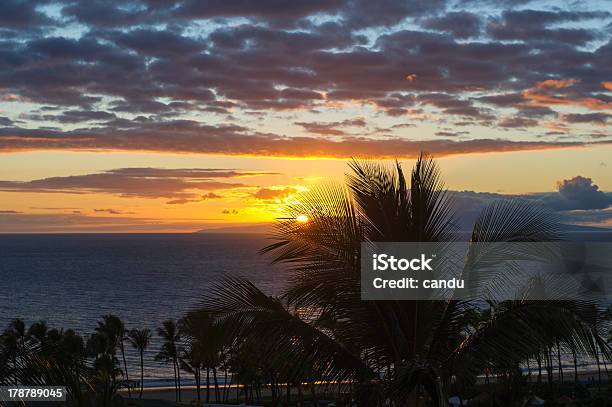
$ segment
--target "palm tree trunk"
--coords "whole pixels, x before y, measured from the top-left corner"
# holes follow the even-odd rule
[[[180,403],[182,395],[181,394],[181,382],[180,369],[178,361],[175,357],[174,359],[175,363],[177,367],[177,373],[178,391],[178,400]]]
[[[224,394],[223,401],[226,402],[229,400],[230,390],[231,392],[231,386],[233,383],[234,379],[234,375],[231,375],[230,377],[229,384],[227,380],[228,374],[228,372],[226,368],[225,371],[225,389]]]
[[[194,375],[196,383],[197,401],[198,406],[200,405],[201,399],[201,395],[200,386],[201,388],[200,381],[200,369],[198,368],[196,368],[194,372]]]
[[[140,388],[140,393],[139,398],[142,398],[144,386],[144,352],[142,349],[140,352],[141,377]]]
[[[301,382],[301,380],[299,384],[298,382],[298,388],[297,386],[298,394],[298,398],[299,402],[298,405],[301,407],[304,405],[304,401],[302,389]]]
[[[120,341],[120,349],[122,356],[126,381],[127,381],[128,385],[127,387],[128,389],[128,395],[130,399],[131,397],[131,390],[129,381],[129,377],[126,360],[125,356],[125,352],[123,338],[121,338]]]
[[[577,383],[578,383],[578,371],[577,356],[575,347],[572,345],[573,362],[574,366],[574,382]]]
[[[316,406],[318,406],[319,405],[316,393],[315,385],[314,380],[311,384],[311,393],[313,401],[313,405]]]
[[[601,390],[601,367],[599,355],[599,350],[597,346],[596,348],[596,354],[595,352],[597,366],[598,372],[598,385],[597,383],[598,392],[602,391]]]
[[[538,374],[538,379],[537,381],[539,386],[541,384],[542,380],[542,366],[541,353],[539,352],[537,356]]]
[[[551,387],[553,383],[553,374],[552,353],[552,346],[549,346],[547,350],[547,362],[548,382]]]
[[[240,402],[240,384],[239,380],[236,380],[236,398],[238,402],[239,404]],[[232,377],[233,379],[233,376]]]
[[[175,392],[175,401],[179,402],[178,401],[178,385],[177,378],[176,365],[174,362],[174,358],[173,361],[173,373]]]
[[[531,383],[531,373],[530,364],[529,362],[530,358],[528,357],[526,358],[527,370],[527,382],[530,383]]]
[[[561,384],[565,383],[564,382],[563,370],[562,366],[561,357],[561,351],[559,342],[558,339],[556,343],[557,347],[557,355],[558,363],[559,379]]]
[[[210,401],[210,369],[208,366],[206,369],[206,391],[206,403],[208,404]]]
[[[220,398],[220,392],[218,380],[217,375],[216,367],[214,367],[212,368],[213,374],[213,378],[215,390],[215,401],[218,402],[219,402]]]
[[[287,405],[290,405],[291,399],[291,384],[289,380],[287,380],[286,396],[287,400]]]

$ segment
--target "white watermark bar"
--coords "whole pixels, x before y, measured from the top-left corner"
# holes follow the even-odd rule
[[[361,299],[366,300],[537,300],[612,300],[612,242],[520,242],[506,243],[492,242],[486,243],[452,242],[437,243],[421,242],[363,242],[361,249]]]
[[[66,401],[66,390],[65,386],[25,386],[19,385],[17,386],[0,386],[0,401],[22,401],[27,402],[44,401],[48,402],[51,401],[62,402]]]

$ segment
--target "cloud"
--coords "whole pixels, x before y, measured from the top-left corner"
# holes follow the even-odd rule
[[[442,16],[429,18],[423,22],[423,27],[448,33],[457,38],[466,38],[475,37],[480,34],[482,23],[480,18],[478,15],[468,12],[463,11],[461,12],[450,12]]]
[[[119,210],[108,208],[104,208],[106,209],[93,209],[94,212],[99,213],[106,213],[114,215],[127,214],[134,214],[134,212],[124,212]]]
[[[606,125],[610,121],[612,121],[612,114],[602,113],[588,113],[584,114],[566,114],[562,116],[564,120],[569,123],[591,123],[601,125]]]
[[[203,200],[214,199],[218,199],[222,198],[222,196],[217,194],[213,192],[209,192],[201,196],[201,197]]]
[[[192,198],[180,198],[171,200],[166,202],[166,204],[173,205],[178,205],[183,204],[200,202],[205,200],[214,199],[219,199],[223,197],[213,192],[209,192],[198,197]]]
[[[118,195],[122,197],[157,198],[171,198],[175,200],[201,198],[197,191],[208,190],[230,189],[245,186],[243,183],[222,181],[221,180],[269,173],[241,171],[229,169],[199,169],[195,168],[181,169],[146,168],[121,168],[98,173],[45,178],[28,181],[0,181],[0,191],[11,192],[58,193],[82,194],[103,193]],[[113,213],[111,209],[98,209],[95,211]]]
[[[348,119],[341,121],[323,123],[319,122],[295,122],[295,124],[304,128],[307,132],[322,135],[345,135],[348,133],[341,128],[352,127],[366,127],[366,122],[364,118],[359,117],[352,119]]]
[[[5,0],[0,3],[0,27],[7,29],[21,29],[38,25],[43,25],[51,22],[51,19],[44,14],[37,10],[37,3],[33,1]]]
[[[577,176],[557,182],[558,194],[551,197],[545,197],[544,202],[549,206],[556,210],[581,210],[604,209],[612,205],[612,194],[606,193],[600,190],[598,186],[594,184],[591,178],[581,176]]]
[[[528,89],[523,92],[523,97],[529,101],[531,105],[540,106],[576,106],[586,108],[592,110],[612,110],[612,101],[603,97],[582,97],[579,91],[574,91],[573,86],[580,81],[574,79],[550,79],[536,83],[534,87]]]
[[[273,200],[285,198],[290,195],[297,193],[297,189],[290,187],[280,189],[266,188],[262,188],[252,194],[254,198],[262,200]]]
[[[439,131],[435,133],[436,136],[443,137],[456,137],[469,134],[471,133],[468,131],[448,131],[444,130],[446,131]]]
[[[497,123],[500,127],[509,128],[520,128],[533,127],[537,126],[539,122],[537,120],[528,118],[520,117],[506,117],[501,120]]]
[[[465,229],[469,229],[483,208],[495,200],[520,199],[532,205],[538,205],[553,212],[557,213],[563,222],[595,225],[599,223],[607,227],[612,226],[609,222],[612,218],[612,192],[602,192],[597,185],[589,178],[581,176],[574,177],[557,182],[557,192],[534,193],[521,195],[512,195],[493,193],[478,193],[470,191],[451,191],[451,195],[455,199],[457,211],[460,215],[460,226]]]
[[[0,117],[0,125],[5,126],[11,126],[13,123],[13,121],[7,117],[1,116]]]
[[[79,233],[130,232],[134,233],[141,232],[191,232],[201,229],[205,226],[210,227],[221,222],[222,218],[181,219],[177,220],[114,215],[100,216],[94,216],[77,213],[45,214],[0,214],[0,221],[3,233],[60,233],[64,232]]]
[[[579,176],[558,182],[558,192],[535,193],[520,195],[514,195],[495,193],[481,193],[470,191],[451,191],[450,193],[455,202],[455,208],[458,215],[458,227],[462,230],[470,230],[482,210],[488,205],[495,201],[504,200],[521,200],[530,205],[536,205],[551,212],[556,214],[561,222],[571,224],[586,224],[594,226],[612,227],[612,193],[600,191],[597,186],[593,184],[591,179]]]
[[[528,10],[508,10],[503,12],[501,17],[491,19],[487,26],[487,32],[491,37],[501,40],[519,40],[531,43],[545,42],[564,43],[575,45],[583,45],[595,39],[595,32],[589,29],[581,28],[550,28],[549,25],[567,22],[575,22],[584,20],[603,19],[610,15],[604,11],[597,12],[579,11],[552,11]]]
[[[179,122],[181,123],[164,123],[159,126],[148,125],[133,129],[91,129],[62,132],[51,130],[39,130],[0,128],[0,152],[34,151],[47,150],[93,151],[139,151],[251,156],[300,157],[314,156],[336,158],[348,158],[361,155],[384,158],[410,158],[418,156],[422,150],[440,157],[458,154],[516,151],[534,151],[538,150],[579,147],[596,144],[592,142],[562,141],[517,141],[501,139],[442,140],[418,140],[396,137],[383,139],[359,136],[353,136],[336,140],[308,137],[290,137],[267,133],[247,133],[244,128],[233,126],[213,126]],[[604,140],[599,143],[609,143]]]
[[[352,136],[341,124],[345,115],[367,115],[368,127],[381,127],[379,111],[393,118],[418,115],[427,130],[445,120],[488,128],[517,124],[504,118],[513,115],[542,130],[543,123],[525,121],[555,116],[572,130],[573,126],[601,125],[601,121],[576,117],[585,108],[603,113],[611,109],[609,65],[612,54],[610,31],[594,29],[610,23],[610,12],[582,10],[573,3],[545,5],[538,11],[506,1],[489,1],[485,9],[476,9],[474,3],[428,0],[371,2],[366,0],[262,1],[179,0],[173,4],[151,0],[64,2],[50,0],[44,2],[8,0],[0,5],[0,102],[19,104],[20,109],[6,109],[1,120],[0,151],[9,152],[33,150],[142,151],[245,155],[271,155],[298,156],[289,146],[303,146],[299,137],[270,134],[278,119],[297,123],[313,135]],[[326,113],[339,111],[336,121],[295,119],[294,113]],[[342,144],[325,145],[314,139],[316,155],[339,156]],[[239,126],[218,120],[230,113]],[[252,117],[272,119],[259,125]]]

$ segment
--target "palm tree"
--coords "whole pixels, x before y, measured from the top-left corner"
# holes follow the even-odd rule
[[[172,361],[175,386],[176,400],[180,402],[181,400],[181,387],[180,368],[178,358],[180,352],[179,345],[181,338],[179,328],[174,320],[167,320],[163,322],[161,327],[157,328],[157,334],[164,340],[161,350],[155,357],[156,360],[166,362],[166,363]]]
[[[4,331],[0,337],[0,349],[3,355],[3,359],[11,360],[11,371],[13,378],[13,384],[15,385],[19,384],[19,366],[23,360],[20,360],[26,356],[29,346],[29,338],[24,321],[20,319],[14,319]]]
[[[223,352],[226,341],[227,331],[217,324],[215,322],[211,315],[206,312],[198,311],[191,311],[180,322],[180,328],[187,342],[187,348],[183,355],[183,368],[193,374],[196,381],[196,385],[199,389],[201,367],[206,369],[206,386],[207,390],[206,399],[207,404],[210,400],[210,374],[212,370],[215,389],[215,398],[218,402],[220,395],[216,372],[216,369],[222,364],[224,356]]]
[[[101,333],[107,336],[111,344],[118,346],[121,353],[123,365],[123,371],[125,379],[128,384],[127,388],[129,397],[131,397],[131,389],[129,383],[129,377],[125,353],[125,339],[127,331],[123,322],[118,316],[111,314],[107,314],[102,317],[102,321],[98,321],[98,325],[95,332]]]
[[[140,389],[140,393],[139,398],[142,398],[144,386],[144,352],[149,345],[150,340],[152,336],[149,329],[131,329],[128,334],[128,339],[134,348],[138,350],[140,358],[140,368],[141,372]]]
[[[196,384],[197,405],[200,405],[201,401],[201,374],[203,362],[203,348],[198,341],[191,341],[185,350],[183,348],[179,359],[180,367],[187,372],[192,374],[194,376],[194,380]],[[210,399],[209,382],[209,377],[207,374],[207,390],[206,403],[209,403]]]
[[[287,264],[291,275],[288,289],[278,298],[267,296],[245,279],[232,279],[217,287],[214,297],[204,302],[204,308],[221,322],[241,341],[257,340],[268,343],[267,360],[280,369],[286,369],[296,379],[313,374],[320,378],[353,381],[369,399],[361,403],[375,405],[389,399],[399,402],[414,399],[419,388],[424,388],[437,406],[446,405],[446,391],[453,377],[473,377],[482,372],[515,372],[522,361],[559,341],[573,344],[577,350],[591,354],[603,347],[590,323],[594,318],[592,303],[577,301],[518,301],[491,302],[488,317],[474,326],[470,313],[482,309],[482,301],[362,301],[360,282],[360,242],[443,242],[455,240],[456,232],[452,197],[443,189],[437,165],[431,158],[420,156],[407,182],[400,164],[390,167],[373,162],[351,162],[346,186],[333,185],[316,188],[288,207],[286,218],[279,222],[273,243],[262,251],[273,255],[273,261]],[[513,200],[493,203],[484,209],[473,227],[470,242],[533,242],[558,240],[562,237],[557,221],[552,215],[534,206]],[[476,271],[483,258],[471,250],[467,262]],[[310,220],[305,223],[296,220],[305,216]]]

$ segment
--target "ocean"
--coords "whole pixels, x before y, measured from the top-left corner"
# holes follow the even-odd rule
[[[0,305],[0,326],[2,330],[15,318],[20,318],[29,323],[44,319],[51,328],[70,328],[82,335],[91,334],[101,316],[110,313],[118,315],[129,328],[150,328],[154,333],[151,345],[145,356],[145,383],[150,386],[170,384],[172,369],[153,360],[162,342],[154,332],[164,319],[179,318],[206,298],[214,285],[220,283],[228,276],[245,276],[265,292],[271,295],[279,293],[287,279],[281,267],[270,264],[270,258],[258,254],[258,250],[271,242],[263,235],[249,234],[201,234],[90,234],[40,235],[0,235],[0,279],[2,286]],[[138,376],[139,362],[136,352],[129,349],[128,361],[131,378]]]
[[[20,318],[29,323],[44,319],[51,328],[73,329],[83,336],[91,334],[101,316],[110,313],[118,315],[129,328],[150,328],[154,334],[151,344],[145,355],[145,386],[172,385],[172,369],[155,361],[154,357],[161,345],[161,340],[154,332],[164,319],[179,318],[210,295],[211,288],[229,276],[245,276],[269,295],[281,293],[288,276],[281,265],[270,265],[270,258],[258,254],[259,249],[270,243],[263,234],[201,234],[102,234],[0,235],[0,330],[5,329],[13,318]],[[591,241],[612,241],[612,233],[607,230],[603,232],[581,231],[572,235],[572,240]],[[139,361],[137,353],[128,347],[128,366],[131,378],[139,378]],[[189,375],[184,373],[186,385],[191,382]]]

